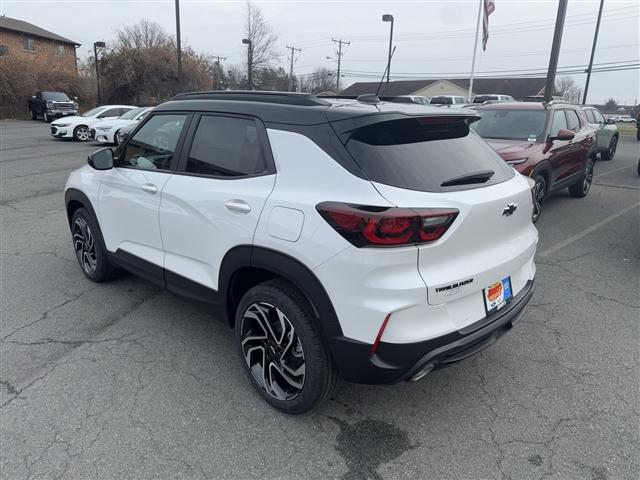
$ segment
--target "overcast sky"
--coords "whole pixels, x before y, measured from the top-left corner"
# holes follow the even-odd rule
[[[396,78],[444,78],[469,73],[479,1],[307,1],[254,1],[279,36],[282,66],[287,65],[287,44],[301,48],[295,67],[296,74],[306,74],[318,67],[336,68],[333,38],[352,42],[345,49],[342,67],[347,76],[342,79],[343,87],[359,80],[371,81],[380,77],[385,67],[388,47],[389,24],[381,21],[382,14],[389,13],[395,17],[394,43],[397,47],[390,74]],[[86,57],[94,41],[103,40],[108,43],[116,29],[144,18],[157,22],[169,33],[175,33],[174,0],[112,0],[108,1],[88,0],[75,1],[55,0],[0,0],[0,13],[32,23],[82,44],[78,55]],[[490,37],[486,52],[479,53],[476,72],[515,71],[547,71],[558,1],[519,1],[495,0],[496,9],[490,18]],[[241,64],[247,56],[242,44],[245,1],[180,0],[182,42],[201,52],[227,57],[226,64]],[[630,60],[640,63],[640,2],[606,0],[594,65]],[[559,67],[578,68],[588,64],[598,10],[599,1],[569,0],[559,63]],[[637,103],[640,96],[640,70],[593,73],[588,99],[590,103],[603,103],[609,96],[624,104]],[[583,88],[586,74],[572,75]]]

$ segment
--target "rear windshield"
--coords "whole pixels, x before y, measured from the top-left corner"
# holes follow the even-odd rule
[[[430,101],[431,104],[452,104],[453,102],[451,97],[432,97]]]
[[[61,92],[42,92],[42,96],[44,100],[57,101],[69,101],[69,99],[66,94],[65,94]]]
[[[477,96],[473,98],[473,103],[482,103],[486,101],[497,100],[499,99],[499,97],[495,95],[480,95],[482,96]]]
[[[345,145],[370,181],[407,189],[430,192],[437,192],[461,190],[486,186],[506,181],[514,175],[511,168],[477,135],[473,132],[461,117],[422,117],[379,122],[356,130]],[[479,182],[460,183],[450,186],[442,186],[449,181],[475,173],[488,171],[493,173],[489,178]]]
[[[544,132],[547,114],[545,110],[531,110],[487,109],[483,108],[476,111],[483,117],[471,126],[481,137],[491,139],[501,139],[531,141],[533,142],[542,141],[542,137]]]

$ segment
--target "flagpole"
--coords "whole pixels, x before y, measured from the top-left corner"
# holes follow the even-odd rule
[[[479,5],[477,19],[476,31],[474,39],[474,47],[472,61],[470,78],[468,94],[468,100],[471,101],[474,77],[475,64],[477,49],[478,37],[481,17],[482,9],[483,4],[484,0],[479,0]]]

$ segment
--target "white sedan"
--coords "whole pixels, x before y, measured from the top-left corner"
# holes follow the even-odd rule
[[[50,132],[53,137],[58,138],[72,138],[78,141],[89,141],[89,130],[92,125],[100,120],[117,118],[131,110],[138,107],[125,105],[107,105],[105,106],[100,106],[90,110],[79,116],[69,116],[53,121],[50,125]]]
[[[101,120],[95,123],[90,130],[90,138],[101,143],[108,143],[118,145],[117,132],[124,127],[136,124],[146,117],[153,107],[142,107],[138,108],[134,108],[116,119],[109,119]]]

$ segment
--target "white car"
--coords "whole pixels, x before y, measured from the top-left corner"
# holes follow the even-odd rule
[[[273,406],[287,413],[300,413],[329,398],[338,378],[369,384],[418,380],[433,370],[454,364],[482,350],[514,327],[532,295],[536,270],[534,262],[538,234],[531,220],[532,196],[528,179],[512,170],[468,125],[479,118],[475,112],[411,104],[318,98],[310,94],[223,91],[182,94],[155,108],[118,149],[117,160],[111,147],[90,154],[87,165],[71,173],[65,189],[66,209],[76,256],[83,272],[91,281],[100,282],[113,278],[122,267],[170,290],[217,306],[219,314],[233,327],[241,364],[256,391]]]
[[[134,125],[146,117],[153,107],[139,107],[131,110],[121,116],[114,119],[106,119],[96,122],[90,129],[90,138],[98,142],[118,145],[118,138],[117,133],[122,128]]]
[[[89,130],[92,125],[102,119],[111,119],[119,117],[125,113],[137,107],[125,105],[107,105],[97,107],[86,112],[79,116],[68,116],[51,122],[50,127],[50,132],[53,137],[58,138],[72,138],[78,141],[88,141],[90,138]]]

